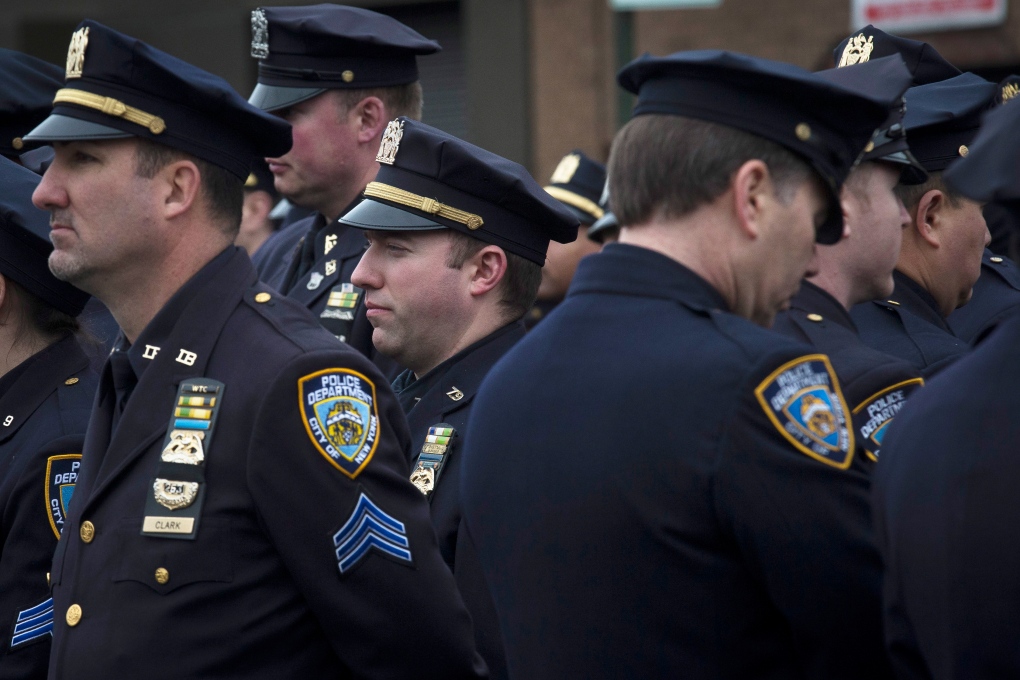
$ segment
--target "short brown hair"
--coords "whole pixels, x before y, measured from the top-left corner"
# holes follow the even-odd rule
[[[510,321],[519,319],[535,304],[541,279],[541,266],[523,257],[504,250],[507,260],[507,271],[499,284],[500,304],[504,311],[504,316]],[[450,249],[446,263],[449,268],[458,269],[469,259],[489,244],[456,231],[450,230]]]
[[[924,183],[916,185],[908,185],[898,184],[895,188],[896,193],[902,201],[908,212],[914,217],[920,200],[927,191],[937,190],[943,192],[950,205],[954,208],[958,207],[963,196],[949,189],[942,178],[942,172],[931,172]]]
[[[199,170],[201,179],[201,192],[205,198],[211,214],[223,227],[224,233],[232,238],[237,235],[240,225],[244,198],[242,181],[225,169],[184,152],[140,137],[136,149],[136,175],[149,179],[154,178],[158,171],[175,161],[186,159],[195,163]]]
[[[405,85],[369,89],[337,90],[340,109],[339,114],[344,116],[361,101],[372,96],[379,98],[385,106],[388,115],[392,119],[402,116],[417,120],[421,120],[423,108],[423,92],[420,82],[416,82]]]
[[[748,160],[759,159],[768,166],[782,201],[788,201],[813,172],[807,162],[778,144],[744,131],[709,122],[674,115],[642,115],[633,119],[616,135],[611,148],[608,171],[613,211],[621,225],[642,224],[657,216],[668,219],[681,217],[714,200],[725,192],[734,173]]]

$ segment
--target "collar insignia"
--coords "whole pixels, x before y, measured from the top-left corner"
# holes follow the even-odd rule
[[[1001,94],[1001,99],[1003,103],[1005,103],[1015,98],[1020,92],[1020,87],[1015,83],[1008,83],[1002,87]]]
[[[445,394],[453,401],[458,401],[464,398],[464,393],[460,390],[454,386],[452,386],[452,389]]]

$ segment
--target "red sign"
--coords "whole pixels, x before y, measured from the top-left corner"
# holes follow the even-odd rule
[[[873,24],[882,29],[893,32],[952,30],[997,25],[1006,21],[1006,0],[853,0],[852,5],[852,30],[856,30],[868,24]]]

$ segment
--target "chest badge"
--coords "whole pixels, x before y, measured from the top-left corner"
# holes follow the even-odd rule
[[[452,426],[446,423],[440,423],[429,428],[417,461],[411,475],[410,480],[415,487],[426,497],[430,497],[435,489],[450,451],[456,432]]]
[[[321,284],[325,277],[324,275],[318,272],[314,272],[310,275],[310,279],[306,285],[307,290],[316,290]]]
[[[459,401],[465,397],[464,393],[459,389],[455,387],[457,386],[452,386],[452,389],[445,394],[453,401]]]
[[[193,540],[197,536],[205,492],[205,471],[209,450],[222,402],[225,385],[221,382],[205,378],[193,378],[182,381],[176,396],[167,431],[151,485],[152,493],[147,497],[141,535]]]

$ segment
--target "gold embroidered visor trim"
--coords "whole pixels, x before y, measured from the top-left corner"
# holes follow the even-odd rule
[[[597,219],[601,219],[605,214],[603,209],[596,203],[586,198],[568,190],[553,186],[547,186],[544,190],[554,198],[593,216]]]
[[[108,115],[121,118],[146,128],[153,134],[159,135],[166,130],[165,121],[161,118],[127,105],[116,99],[76,89],[63,88],[58,90],[53,101],[54,105],[63,103],[76,105],[97,110]]]
[[[378,198],[414,208],[418,210],[464,224],[471,230],[475,230],[481,227],[484,223],[481,216],[454,208],[429,198],[389,185],[373,181],[367,185],[363,195],[370,198]]]

